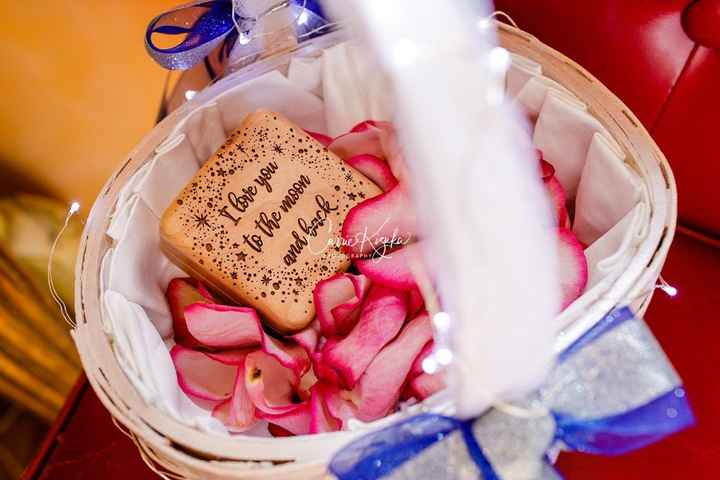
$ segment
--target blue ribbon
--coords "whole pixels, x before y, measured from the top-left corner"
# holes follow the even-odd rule
[[[373,480],[388,474],[407,461],[442,439],[450,433],[457,430],[461,431],[470,455],[483,474],[483,479],[494,480],[498,479],[472,432],[472,420],[462,421],[455,418],[432,414],[420,414],[392,425],[371,435],[364,436],[339,452],[333,459],[330,465],[331,472],[340,479]]]
[[[227,56],[238,37],[236,22],[243,30],[244,35],[252,31],[257,19],[240,15],[237,10],[233,22],[233,0],[205,0],[181,6],[158,15],[148,25],[145,35],[145,46],[151,57],[159,64],[165,68],[173,70],[180,69],[188,69],[201,62],[216,48],[224,43],[220,56]],[[327,25],[327,21],[322,17],[322,11],[316,1],[306,0],[304,11],[306,15],[302,23],[294,26],[299,37],[307,35]],[[179,44],[169,48],[161,48],[155,44],[153,37],[157,34],[176,36],[185,36]],[[295,10],[303,7],[292,5]]]
[[[341,480],[360,479],[375,479],[389,474],[406,462],[455,431],[460,430],[468,453],[482,479],[493,480],[500,478],[472,431],[474,419],[465,421],[434,414],[422,414],[402,421],[356,440],[336,454],[329,466],[330,471]],[[554,411],[550,413],[555,423],[555,440],[568,449],[581,452],[606,455],[622,454],[645,446],[692,425],[695,421],[685,392],[681,385],[676,385],[672,389],[649,401],[621,413],[600,418],[583,419],[574,417],[571,413]],[[628,308],[624,307],[610,313],[559,355],[559,362],[564,362],[590,344],[635,317]],[[538,463],[544,461],[538,457]]]
[[[569,415],[553,412],[557,428],[556,438],[572,450],[586,453],[606,455],[620,455],[654,443],[671,434],[692,425],[694,419],[683,388],[677,388],[640,407],[618,415],[590,420],[578,420]]]

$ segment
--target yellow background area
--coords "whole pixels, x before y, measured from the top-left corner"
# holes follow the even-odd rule
[[[178,0],[30,0],[12,2],[4,0],[0,22],[0,61],[3,67],[0,83],[0,183],[3,193],[18,190],[40,191],[65,200],[77,199],[83,204],[83,213],[87,214],[94,198],[115,167],[122,161],[133,146],[153,125],[160,103],[166,72],[145,53],[144,32],[148,21],[166,9],[184,3]]]

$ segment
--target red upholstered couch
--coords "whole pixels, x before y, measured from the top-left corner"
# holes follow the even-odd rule
[[[576,454],[560,455],[559,468],[569,478],[593,479],[698,478],[720,478],[720,415],[720,377],[716,369],[720,355],[717,343],[720,339],[720,192],[718,185],[720,179],[720,0],[496,0],[496,8],[509,14],[520,27],[584,66],[622,99],[639,117],[666,155],[674,171],[679,193],[679,228],[662,275],[680,291],[672,300],[659,292],[652,301],[646,319],[684,380],[698,419],[696,427],[633,454],[610,459]]]
[[[646,126],[670,161],[678,184],[680,221],[685,225],[720,236],[720,191],[717,185],[720,180],[720,0],[496,0],[496,8],[508,13],[520,27],[584,66],[625,102]]]
[[[510,14],[518,25],[586,67],[610,88],[637,114],[667,155],[675,173],[679,189],[681,225],[663,271],[663,276],[680,290],[674,299],[658,293],[645,317],[684,380],[699,422],[696,427],[627,456],[607,458],[575,454],[561,454],[558,465],[565,478],[630,480],[653,478],[720,478],[720,416],[717,409],[720,404],[720,348],[716,345],[720,338],[720,287],[720,195],[715,185],[720,179],[720,123],[717,119],[720,110],[720,0],[497,0],[497,8]],[[142,462],[133,444],[117,430],[85,381],[81,380],[26,478],[61,479],[94,478],[139,480],[157,478]]]

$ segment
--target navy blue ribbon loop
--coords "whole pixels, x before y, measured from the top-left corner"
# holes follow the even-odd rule
[[[612,456],[626,453],[654,443],[671,434],[694,425],[694,418],[683,387],[678,387],[673,390],[640,407],[621,414],[590,420],[578,420],[569,415],[553,412],[557,429],[555,437],[571,450],[587,453]]]
[[[163,67],[171,70],[188,69],[201,62],[217,47],[222,44],[221,56],[227,56],[241,33],[249,39],[255,26],[259,19],[245,16],[233,8],[233,0],[202,0],[167,11],[156,17],[149,23],[145,35],[145,43],[146,49],[152,58]],[[311,37],[326,31],[325,27],[331,26],[322,16],[322,11],[317,3],[311,0],[303,0],[300,6],[290,1],[290,5],[297,20],[293,26],[298,38]],[[176,46],[161,49],[155,42],[155,35],[184,36]]]
[[[148,25],[145,36],[145,43],[148,53],[162,66],[169,69],[188,69],[201,61],[215,49],[236,28],[232,16],[233,5],[231,0],[210,0],[179,7],[164,13],[154,18]],[[154,39],[155,34],[161,34],[175,36],[185,35],[181,42],[171,48],[161,48],[155,44]]]
[[[565,449],[601,455],[617,455],[629,452],[658,441],[667,436],[693,425],[694,419],[686,394],[675,374],[665,376],[670,387],[654,398],[632,401],[615,413],[593,418],[577,417],[571,412],[550,411],[550,434],[554,423],[554,441]],[[356,440],[337,453],[329,465],[330,471],[341,480],[378,478],[386,476],[436,443],[443,441],[452,432],[460,430],[468,454],[480,478],[490,480],[501,478],[492,462],[494,457],[486,455],[473,432],[473,426],[484,428],[478,419],[465,421],[434,414],[422,414],[407,419]],[[560,365],[576,355],[582,355],[585,349],[628,321],[637,322],[627,327],[636,327],[642,331],[647,328],[625,307],[611,312],[564,351],[558,358]],[[620,349],[644,348],[638,344],[638,337],[623,342],[623,336],[628,336],[628,329],[615,331],[616,337],[605,337],[613,342],[621,342]],[[656,372],[636,372],[643,374],[664,375],[670,367],[660,349],[653,358],[657,363]],[[515,433],[519,435],[533,435],[527,425],[520,424]],[[529,461],[546,468],[543,458],[539,457]],[[495,421],[492,417],[481,416],[486,425]],[[509,428],[507,423],[494,425]],[[552,442],[551,434],[545,441]],[[526,455],[536,455],[535,451]]]
[[[336,454],[329,466],[331,472],[340,479],[372,480],[385,476],[410,459],[422,453],[425,449],[442,440],[450,433],[460,430],[466,443],[469,455],[482,471],[484,479],[493,480],[498,479],[472,432],[472,421],[461,421],[455,418],[432,414],[420,414],[392,425],[369,435],[360,438]]]

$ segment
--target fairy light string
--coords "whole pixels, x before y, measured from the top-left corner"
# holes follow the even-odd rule
[[[72,328],[76,328],[76,323],[69,313],[67,306],[59,294],[54,284],[53,269],[53,261],[59,242],[69,225],[70,219],[80,211],[80,205],[77,201],[73,201],[70,205],[64,221],[51,246],[48,259],[47,272],[47,282],[51,296],[58,307],[63,318],[68,325]]]

